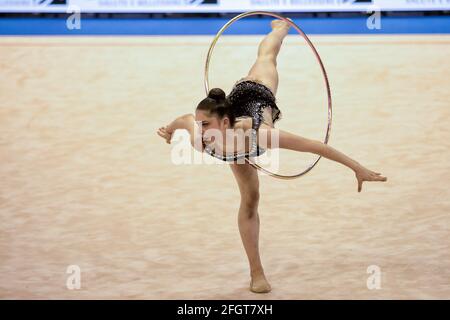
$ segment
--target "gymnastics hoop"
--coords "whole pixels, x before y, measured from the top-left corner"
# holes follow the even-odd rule
[[[248,11],[250,12],[245,12],[236,16],[227,22],[218,32],[214,38],[209,48],[206,60],[204,74],[204,85],[207,96],[209,92],[209,65],[214,47],[222,34],[231,24],[245,17],[256,15],[262,15],[271,16],[287,22],[302,36],[312,50],[320,66],[325,83],[328,99],[328,119],[326,132],[324,140],[324,143],[327,144],[329,139],[332,120],[332,108],[331,91],[327,74],[319,54],[312,43],[304,32],[292,21],[278,14],[265,11]],[[316,160],[303,171],[301,173],[293,175],[281,175],[270,171],[249,160],[247,157],[245,158],[248,163],[257,169],[273,177],[286,180],[294,179],[302,176],[309,172],[318,162],[322,156],[318,156]]]

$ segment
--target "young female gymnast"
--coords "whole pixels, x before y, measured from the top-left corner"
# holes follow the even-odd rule
[[[376,172],[369,170],[356,161],[328,145],[318,141],[309,139],[281,130],[274,128],[274,123],[281,118],[281,112],[274,101],[278,86],[277,57],[283,41],[291,26],[283,20],[272,20],[272,31],[260,42],[256,61],[250,70],[247,76],[237,81],[227,98],[224,91],[218,88],[211,89],[208,96],[198,104],[195,114],[187,114],[177,118],[167,126],[159,128],[157,133],[169,143],[175,130],[186,129],[190,133],[192,146],[197,150],[207,153],[222,160],[230,162],[230,166],[239,187],[241,199],[238,217],[239,230],[248,259],[250,268],[250,291],[257,293],[265,293],[270,291],[271,287],[265,276],[259,253],[259,230],[260,222],[258,213],[259,191],[259,182],[257,170],[245,161],[237,161],[244,158],[251,159],[263,153],[268,148],[280,148],[317,154],[345,165],[354,171],[358,184],[358,192],[361,191],[363,181],[387,181],[387,178]],[[236,139],[241,133],[251,131],[251,135],[245,135],[240,150],[229,152],[230,149],[235,149]],[[272,132],[276,130],[277,144],[273,139]],[[217,139],[217,132],[222,134],[223,139]],[[230,130],[236,134],[229,135]]]

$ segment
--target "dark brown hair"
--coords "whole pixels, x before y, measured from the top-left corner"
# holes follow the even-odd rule
[[[216,115],[219,119],[223,119],[224,116],[229,116],[230,124],[233,128],[235,121],[235,117],[230,104],[229,103],[226,98],[225,93],[222,89],[218,88],[214,88],[209,91],[208,96],[199,103],[196,109],[198,110],[207,111],[211,115]]]

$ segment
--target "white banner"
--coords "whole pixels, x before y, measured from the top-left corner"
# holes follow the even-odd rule
[[[124,13],[140,12],[145,13],[210,13],[229,12],[233,13],[257,10],[284,12],[345,12],[374,10],[389,11],[409,11],[432,10],[450,10],[450,0],[0,0],[0,12],[66,12],[69,6],[75,6],[80,8],[81,13],[95,12]]]

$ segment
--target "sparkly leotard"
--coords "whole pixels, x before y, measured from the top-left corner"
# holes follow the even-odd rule
[[[236,118],[245,117],[252,117],[251,142],[249,152],[237,153],[230,155],[226,155],[216,154],[214,150],[207,144],[203,150],[212,156],[224,161],[235,161],[242,158],[246,158],[258,156],[262,154],[267,150],[257,145],[257,132],[262,122],[264,122],[263,113],[265,108],[271,107],[272,113],[272,118],[273,124],[281,118],[281,112],[276,103],[275,97],[270,89],[261,83],[253,80],[247,80],[241,81],[241,78],[234,86],[227,99],[230,104]]]

